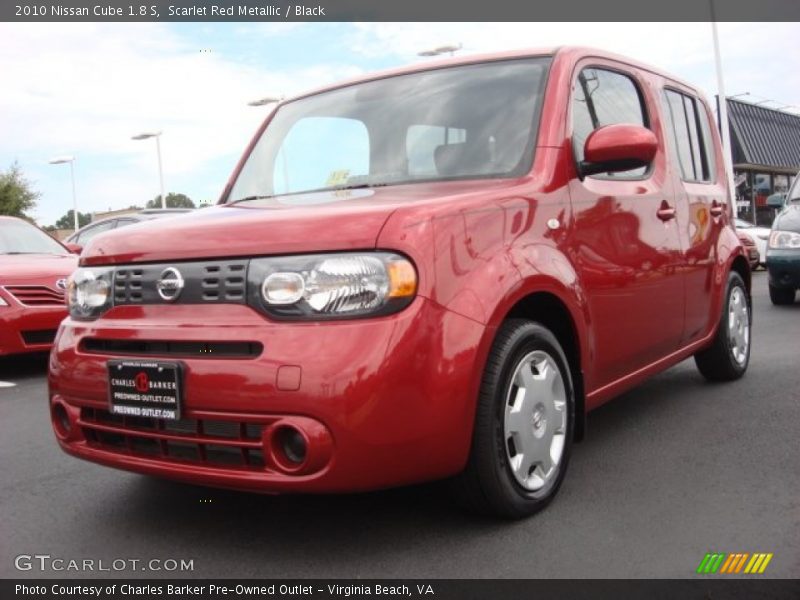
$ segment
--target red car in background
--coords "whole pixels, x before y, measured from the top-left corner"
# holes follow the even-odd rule
[[[759,252],[757,245],[753,237],[749,234],[741,231],[736,231],[745,251],[749,263],[752,270],[755,270],[759,265],[762,259]]]
[[[0,356],[29,352],[46,351],[50,349],[60,322],[68,315],[65,300],[66,280],[77,266],[78,259],[64,246],[35,226],[21,219],[0,216]]]

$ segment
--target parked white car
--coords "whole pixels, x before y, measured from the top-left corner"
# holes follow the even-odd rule
[[[767,227],[758,226],[748,221],[737,218],[735,220],[735,226],[737,230],[743,230],[751,236],[754,241],[759,252],[760,259],[759,266],[765,267],[767,245],[771,229]]]

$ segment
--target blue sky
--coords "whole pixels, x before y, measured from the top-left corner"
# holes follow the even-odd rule
[[[461,43],[465,54],[529,47],[568,44],[588,45],[615,51],[664,68],[704,89],[709,96],[717,93],[709,23],[680,24],[422,23],[246,23],[190,24],[142,23],[19,24],[1,23],[0,52],[4,84],[0,96],[0,170],[16,159],[41,196],[33,215],[42,226],[51,224],[72,206],[68,166],[46,164],[51,157],[74,154],[79,210],[87,212],[142,204],[159,193],[156,152],[153,140],[131,141],[132,134],[161,129],[165,185],[168,191],[185,193],[196,201],[215,201],[246,144],[269,109],[247,107],[247,102],[267,95],[295,93],[372,70],[428,60],[417,56],[417,51],[446,43]],[[800,105],[799,24],[719,24],[728,95],[750,92],[754,101],[766,99]]]

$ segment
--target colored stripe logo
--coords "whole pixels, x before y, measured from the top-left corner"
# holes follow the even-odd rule
[[[760,574],[764,573],[774,553],[707,553],[695,571],[699,574]]]

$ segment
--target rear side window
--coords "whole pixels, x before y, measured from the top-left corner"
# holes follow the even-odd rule
[[[616,124],[632,124],[647,127],[648,123],[639,89],[631,77],[618,72],[595,68],[588,68],[581,71],[574,85],[572,113],[573,117],[573,145],[576,159],[581,162],[584,157],[584,144],[590,133],[600,127]],[[644,176],[646,166],[636,169],[607,175],[616,178],[632,178]]]
[[[683,180],[697,182],[713,182],[714,156],[710,127],[706,111],[696,98],[671,90],[664,90],[664,112],[668,131],[666,136],[672,140],[673,152],[679,163]]]

